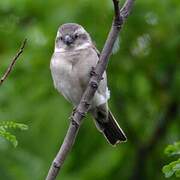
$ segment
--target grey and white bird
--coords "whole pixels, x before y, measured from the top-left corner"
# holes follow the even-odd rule
[[[71,103],[76,107],[79,103],[82,96],[86,88],[90,78],[90,73],[93,67],[95,67],[99,59],[99,54],[92,41],[90,36],[84,28],[80,25],[73,23],[68,23],[60,26],[58,30],[55,42],[55,47],[54,52],[51,59],[50,67],[53,80],[55,88]],[[115,146],[118,143],[126,141],[126,137],[124,133],[113,116],[108,107],[108,100],[110,97],[110,93],[108,89],[107,84],[106,72],[105,72],[97,90],[93,98],[91,106],[90,111],[95,121],[96,126],[100,132],[102,132],[108,141],[108,142]]]

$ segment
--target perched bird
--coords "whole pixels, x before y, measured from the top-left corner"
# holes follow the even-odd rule
[[[79,103],[82,96],[86,88],[90,78],[90,73],[93,67],[95,67],[99,59],[98,51],[95,47],[92,41],[90,36],[84,28],[80,25],[73,23],[68,23],[60,26],[58,30],[55,42],[55,47],[54,52],[51,59],[50,67],[55,88],[70,102],[76,107]],[[113,116],[108,107],[108,102],[107,102],[110,97],[110,93],[108,89],[107,84],[106,72],[105,72],[97,90],[93,98],[90,110],[91,113],[94,118],[96,126],[104,135],[109,142],[113,145],[121,142],[126,141],[126,137],[124,133]]]

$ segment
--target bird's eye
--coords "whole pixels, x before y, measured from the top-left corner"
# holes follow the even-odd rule
[[[63,37],[62,36],[58,36],[56,40],[57,41],[62,41],[63,39]]]
[[[77,34],[75,34],[74,37],[76,39],[80,36]]]

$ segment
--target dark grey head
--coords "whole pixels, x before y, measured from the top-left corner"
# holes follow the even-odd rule
[[[91,39],[89,35],[82,26],[74,23],[66,23],[68,24],[64,24],[59,27],[57,34],[55,47],[57,51],[60,50],[60,51],[67,50],[72,50],[82,46],[89,43],[89,44],[91,43]]]

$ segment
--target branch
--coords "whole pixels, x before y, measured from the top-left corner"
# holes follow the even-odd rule
[[[22,44],[19,50],[12,60],[12,61],[5,72],[3,76],[1,77],[0,82],[0,87],[3,83],[7,78],[11,72],[14,66],[21,54],[22,54],[26,44],[27,40],[26,38],[22,43]]]
[[[100,58],[96,67],[92,74],[92,76],[84,93],[79,104],[76,109],[71,118],[71,122],[63,143],[60,148],[60,149],[53,162],[49,170],[46,180],[54,180],[58,174],[70,150],[71,150],[74,143],[79,129],[85,115],[88,111],[91,104],[91,101],[95,93],[102,78],[102,76],[107,66],[109,58],[111,54],[113,47],[114,44],[118,36],[124,22],[124,17],[125,16],[120,13],[125,11],[122,9],[120,12],[119,5],[119,1],[117,0],[112,0],[114,5],[115,17],[110,31],[100,57]],[[126,0],[126,2],[123,8],[129,13],[127,13],[128,15],[131,10],[132,4],[135,0]]]
[[[123,18],[124,21],[129,15],[131,11],[128,9],[132,9],[133,3],[134,0],[127,0],[124,4],[120,11],[120,13]]]

